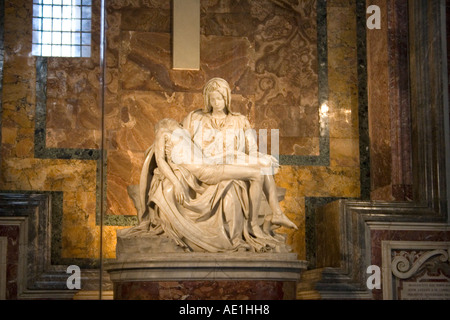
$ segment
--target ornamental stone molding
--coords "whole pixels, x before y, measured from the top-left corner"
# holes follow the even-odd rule
[[[382,241],[382,287],[384,300],[393,300],[395,287],[393,285],[395,279],[404,280],[412,278],[420,272],[422,267],[433,258],[438,258],[440,262],[446,263],[450,263],[450,242],[422,241]]]

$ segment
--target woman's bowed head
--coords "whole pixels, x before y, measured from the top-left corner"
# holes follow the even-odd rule
[[[211,113],[219,116],[223,114],[228,115],[231,111],[231,90],[228,83],[224,79],[218,78],[213,78],[208,81],[204,87],[203,91],[204,103],[205,108],[204,111],[206,113]]]

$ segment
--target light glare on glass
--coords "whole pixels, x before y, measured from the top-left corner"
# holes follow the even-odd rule
[[[91,31],[92,1],[88,0],[33,0],[32,47],[32,55],[39,56],[81,57],[90,57],[91,53]]]

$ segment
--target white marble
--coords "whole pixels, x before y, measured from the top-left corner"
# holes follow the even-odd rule
[[[153,254],[134,260],[117,260],[104,265],[113,281],[171,281],[194,280],[263,280],[286,281],[298,281],[302,271],[306,269],[308,262],[297,260],[297,254],[291,253],[232,253],[228,254],[220,253],[201,253],[195,252],[192,253]]]
[[[141,174],[138,196],[134,201],[137,205],[139,226],[118,231],[118,238],[163,236],[172,240],[174,244],[188,252],[288,252],[292,250],[286,245],[284,236],[273,231],[281,226],[292,228],[298,228],[283,212],[279,204],[279,192],[273,176],[279,167],[278,161],[275,157],[259,152],[256,137],[247,118],[231,110],[231,91],[227,82],[220,78],[214,78],[207,82],[203,90],[204,108],[196,110],[188,114],[181,124],[172,119],[163,119],[156,126],[155,142],[147,151]]]

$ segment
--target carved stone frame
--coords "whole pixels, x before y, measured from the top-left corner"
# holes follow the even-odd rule
[[[448,258],[450,247],[450,242],[419,241],[382,241],[382,254],[383,266],[382,270],[383,292],[383,300],[393,300],[393,286],[392,288],[393,280],[393,262],[394,262],[391,257],[392,250],[404,249],[421,250],[427,250],[427,253],[430,258],[435,255],[440,255],[444,254],[448,260]],[[426,259],[419,261],[416,263],[426,262]],[[427,256],[423,257],[427,258]]]

